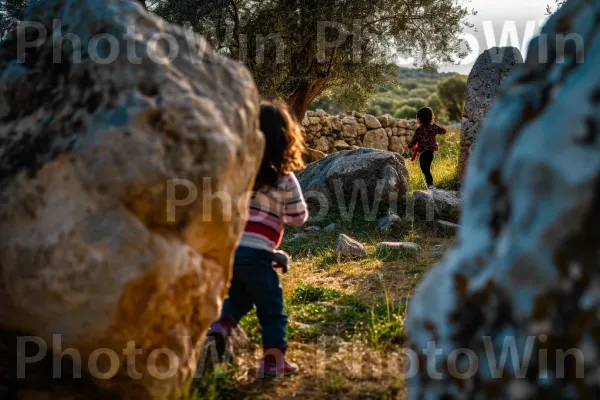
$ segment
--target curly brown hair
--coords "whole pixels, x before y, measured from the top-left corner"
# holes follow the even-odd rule
[[[285,102],[278,100],[272,101],[262,101],[260,111],[260,127],[265,137],[265,149],[260,169],[255,182],[254,189],[257,190],[266,186],[276,186],[277,182],[283,175],[303,169],[305,165],[303,158],[305,150],[304,137],[300,125],[289,109]]]

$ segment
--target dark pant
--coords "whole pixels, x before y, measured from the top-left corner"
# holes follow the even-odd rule
[[[420,167],[425,178],[427,185],[429,186],[434,184],[433,177],[430,170],[434,157],[434,152],[430,150],[421,153],[419,160],[420,162]]]
[[[233,276],[228,296],[224,303],[221,316],[222,320],[234,320],[237,324],[256,305],[257,314],[262,330],[262,340],[264,348],[286,348],[286,333],[287,317],[284,311],[283,295],[278,275],[272,266],[273,253],[263,250],[254,249],[240,246],[236,252],[233,270]]]

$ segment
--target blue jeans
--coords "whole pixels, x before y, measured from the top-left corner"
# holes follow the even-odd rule
[[[278,275],[272,266],[273,252],[245,247],[239,247],[235,255],[232,280],[227,299],[225,300],[221,316],[221,320],[232,320],[237,324],[256,305],[258,319],[262,329],[263,348],[283,348],[287,347],[286,336],[287,316],[284,312],[283,294]]]

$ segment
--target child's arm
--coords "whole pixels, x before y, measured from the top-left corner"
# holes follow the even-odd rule
[[[407,146],[408,148],[412,148],[418,143],[420,138],[421,138],[421,130],[418,128],[415,132],[415,133],[412,139],[408,144]]]
[[[273,268],[280,269],[281,269],[284,274],[286,274],[287,273],[289,269],[289,265],[290,257],[286,252],[279,250],[278,250],[273,253]]]
[[[289,173],[285,185],[285,191],[284,200],[285,202],[282,219],[285,224],[296,227],[303,225],[308,220],[308,209],[299,183],[293,173]]]
[[[440,126],[436,125],[435,124],[436,130],[436,134],[446,134],[447,132],[448,131],[444,128]]]

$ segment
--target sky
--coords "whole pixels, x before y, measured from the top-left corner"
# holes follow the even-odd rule
[[[546,18],[546,6],[554,3],[554,0],[465,0],[464,3],[468,8],[477,10],[477,15],[468,17],[468,21],[476,25],[473,29],[464,29],[474,51],[472,55],[459,66],[451,65],[442,65],[440,70],[446,72],[451,71],[468,74],[479,54],[495,45],[511,45],[520,49],[525,59],[526,45],[533,36],[539,32],[539,28]]]

